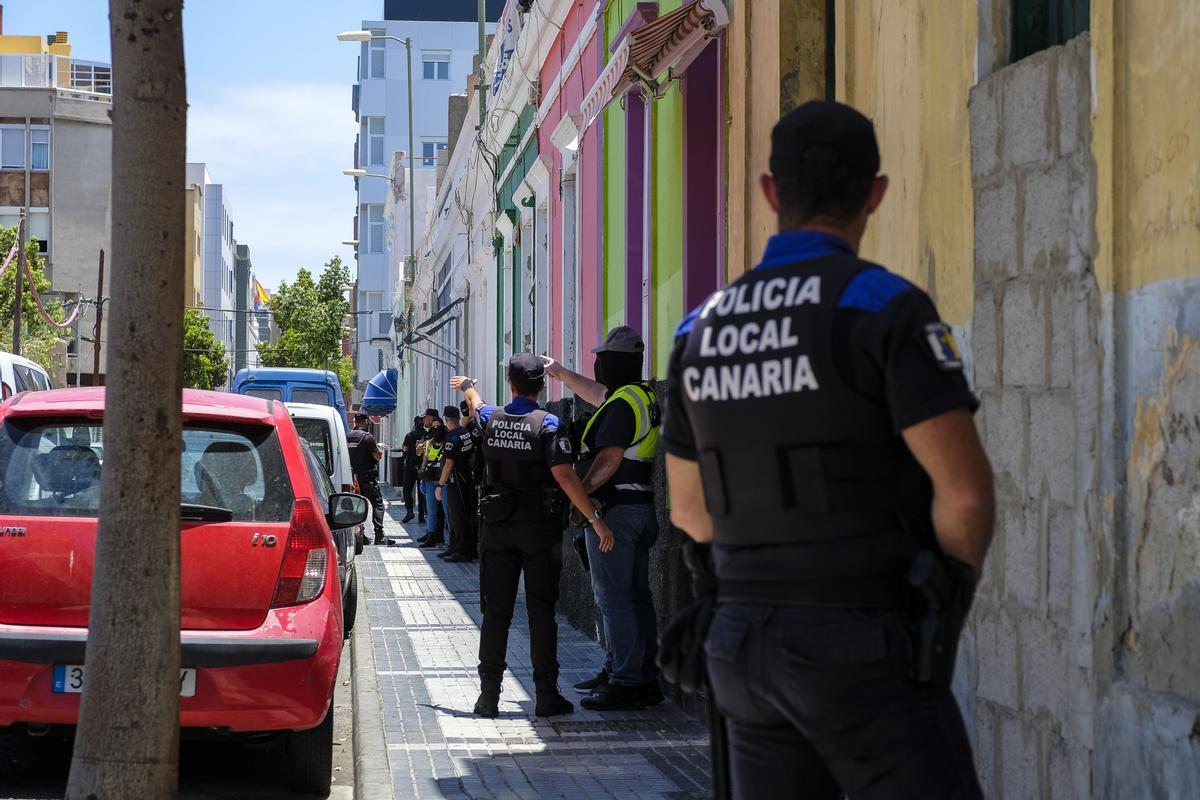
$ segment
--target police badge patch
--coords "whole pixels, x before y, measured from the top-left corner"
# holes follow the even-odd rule
[[[947,371],[954,371],[963,369],[963,363],[961,353],[953,336],[948,326],[940,321],[926,325],[926,339],[940,368]]]
[[[565,455],[570,455],[572,454],[570,441],[565,438],[559,438],[557,441],[560,451]]]

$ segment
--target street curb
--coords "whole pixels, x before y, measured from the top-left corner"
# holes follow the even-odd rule
[[[357,800],[394,800],[394,789],[385,736],[381,700],[372,645],[369,616],[360,571],[355,569],[360,598],[359,612],[351,637],[351,650],[353,705],[354,795]]]

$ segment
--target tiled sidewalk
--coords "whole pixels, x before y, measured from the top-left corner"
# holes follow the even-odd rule
[[[701,798],[710,796],[707,734],[703,725],[670,703],[640,711],[596,713],[577,708],[576,714],[546,719],[534,717],[528,631],[523,600],[518,601],[509,642],[510,671],[505,675],[499,719],[477,719],[471,711],[478,693],[477,652],[480,620],[478,564],[444,564],[432,550],[417,549],[412,539],[422,533],[415,524],[408,531],[397,521],[404,508],[397,502],[389,509],[388,532],[399,544],[390,548],[368,547],[358,560],[362,589],[359,623],[369,623],[378,677],[390,764],[397,798]],[[600,648],[560,618],[559,649],[564,695],[577,702],[572,684],[594,674],[604,658]]]

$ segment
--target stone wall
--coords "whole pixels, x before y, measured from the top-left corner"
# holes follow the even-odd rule
[[[996,538],[962,650],[956,686],[972,734],[985,793],[993,798],[1200,797],[1200,644],[1200,516],[1194,513],[1200,474],[1194,439],[1200,435],[1200,356],[1186,331],[1197,330],[1196,287],[1162,287],[1122,294],[1100,284],[1092,267],[1099,239],[1115,232],[1096,230],[1096,169],[1092,145],[1091,50],[1088,35],[996,71],[972,90],[970,105],[975,222],[974,313],[971,328],[974,384],[983,402],[979,423],[996,472],[998,515]]]

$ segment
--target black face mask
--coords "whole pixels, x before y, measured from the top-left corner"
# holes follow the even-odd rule
[[[593,369],[594,377],[596,381],[607,386],[606,382],[603,375],[603,368],[601,356],[597,355],[594,361]]]
[[[642,374],[643,358],[641,354],[604,352],[596,355],[594,368],[596,380],[605,386],[610,392],[615,391],[623,386],[639,382]]]

